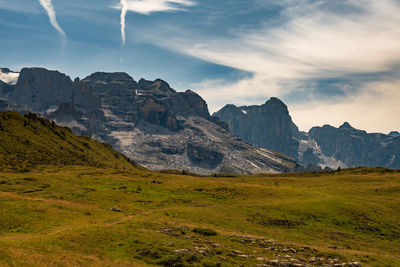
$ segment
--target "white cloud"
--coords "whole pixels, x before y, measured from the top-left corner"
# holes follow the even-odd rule
[[[120,25],[121,23],[121,33],[122,45],[125,46],[126,40],[126,34],[125,30],[126,26],[126,15],[128,8],[128,4],[127,0],[120,0],[121,6]]]
[[[321,126],[328,123],[337,127],[347,120],[353,127],[366,130],[370,132],[381,132],[388,133],[393,130],[400,131],[400,120],[397,118],[400,113],[400,107],[399,103],[400,97],[400,80],[378,81],[364,84],[360,94],[354,94],[349,96],[345,99],[338,101],[323,102],[316,100],[311,101],[305,104],[296,105],[289,107],[293,119],[299,126],[302,130],[307,130],[314,126]]]
[[[277,28],[266,27],[258,30],[237,32],[234,39],[223,39],[207,41],[200,45],[187,43],[177,48],[189,54],[212,62],[255,73],[263,73],[274,79],[295,79],[329,77],[351,73],[370,72],[390,70],[393,64],[400,62],[400,10],[400,6],[390,0],[366,0],[354,2],[363,3],[362,12],[356,14],[340,15],[319,9],[318,5],[309,7],[305,15],[297,13],[297,9],[305,7],[293,7],[286,13],[290,21]]]
[[[324,6],[324,1],[309,1],[305,0],[295,3],[288,1],[281,25],[273,27],[266,25],[254,30],[243,29],[239,30],[233,29],[233,36],[214,38],[207,36],[194,36],[191,31],[174,38],[164,36],[162,31],[147,37],[148,41],[207,61],[253,73],[253,77],[244,79],[234,83],[223,81],[207,81],[191,86],[196,90],[210,103],[210,107],[212,111],[227,103],[244,104],[254,103],[254,100],[273,96],[284,97],[301,87],[308,96],[316,87],[306,88],[311,82],[319,79],[344,77],[348,79],[353,75],[387,72],[397,73],[400,77],[398,69],[400,62],[400,6],[398,1],[390,0],[354,0],[349,2],[352,6],[352,10],[337,9],[333,10]],[[367,84],[359,84],[355,95],[350,92],[344,97],[328,101],[324,99],[316,99],[301,108],[297,105],[291,108],[300,127],[305,129],[312,125],[328,123],[336,124],[348,117],[355,123],[368,130],[376,131],[380,128],[386,130],[390,127],[399,129],[398,109],[387,105],[399,106],[400,96],[395,90],[400,90],[400,83],[383,81]],[[372,109],[375,113],[367,118],[365,114]],[[376,86],[375,90],[371,90],[370,86]],[[373,100],[372,106],[367,103]],[[336,100],[338,104],[332,103]]]
[[[127,11],[131,11],[137,13],[148,15],[155,12],[162,12],[179,11],[186,10],[182,7],[187,7],[195,5],[195,3],[189,0],[120,0],[121,16],[120,20],[121,22],[121,32],[122,44],[124,47],[126,40],[126,35],[125,31],[126,25],[126,17]]]
[[[52,0],[39,0],[39,2],[43,8],[44,8],[48,15],[48,16],[51,24],[65,39],[66,35],[65,33],[58,23],[56,17],[56,13],[52,3]]]
[[[16,12],[21,13],[19,12],[26,13],[37,13],[38,11],[37,3],[32,1],[14,1],[0,0],[0,9]]]
[[[6,83],[11,85],[15,85],[16,84],[19,77],[19,73],[13,72],[11,72],[3,73],[2,69],[0,69],[0,80]]]
[[[179,11],[183,11],[185,6],[187,7],[195,5],[194,1],[186,0],[126,0],[128,10],[134,12],[144,14],[150,14],[156,12]]]

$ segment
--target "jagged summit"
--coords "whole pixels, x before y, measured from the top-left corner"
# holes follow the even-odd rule
[[[116,72],[112,73],[102,72],[97,72],[88,76],[81,81],[103,82],[108,83],[115,82],[113,83],[121,82],[132,83],[136,83],[134,79],[128,74],[123,72]]]
[[[276,97],[271,97],[271,98],[264,104],[268,106],[268,105],[273,107],[276,108],[286,109],[287,111],[287,106],[283,101]]]
[[[237,107],[234,105],[227,105],[219,111],[213,114],[228,124],[230,130],[244,140],[255,146],[266,148],[284,153],[292,157],[297,158],[299,142],[295,139],[301,135],[296,125],[293,123],[288,111],[287,106],[280,100],[278,98],[272,97],[264,104],[260,106],[243,106]]]
[[[224,122],[228,123],[230,130],[251,144],[259,147],[263,147],[288,154],[297,159],[299,163],[305,166],[310,164],[319,165],[323,168],[328,167],[335,169],[339,167],[380,166],[390,168],[400,168],[400,134],[396,131],[388,135],[380,134],[370,134],[365,131],[356,129],[346,122],[338,128],[326,124],[321,127],[312,127],[308,133],[300,132],[297,127],[292,121],[286,105],[280,100],[276,98],[271,98],[262,106],[243,106],[238,108],[233,105],[227,105],[215,114]]]
[[[344,122],[339,128],[341,128],[354,129],[348,122]]]
[[[9,68],[4,68],[0,67],[0,72],[1,72],[5,74],[9,74],[7,73],[12,72]]]

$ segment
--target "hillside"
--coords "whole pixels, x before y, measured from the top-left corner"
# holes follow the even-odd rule
[[[73,134],[69,128],[58,126],[46,119],[38,117],[32,113],[25,116],[12,112],[0,112],[0,170],[7,171],[28,171],[32,168],[42,165],[47,168],[49,165],[60,166],[71,165],[115,168],[131,170],[138,165],[133,162],[129,161],[126,157],[112,149],[109,145],[97,142],[88,137],[79,137]]]
[[[359,169],[336,172],[274,175],[214,177],[195,177],[187,175],[169,174],[138,170],[131,172],[79,167],[49,168],[25,173],[0,173],[0,266],[228,266],[279,266],[320,266],[400,266],[400,205],[400,172],[382,169]]]

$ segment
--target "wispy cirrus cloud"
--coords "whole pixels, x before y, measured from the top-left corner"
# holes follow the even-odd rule
[[[120,17],[121,25],[121,33],[122,45],[124,46],[126,42],[126,34],[125,30],[126,26],[126,17],[127,11],[131,11],[137,13],[148,15],[155,12],[161,12],[182,11],[186,9],[184,8],[195,5],[194,1],[188,0],[120,0],[121,18]]]
[[[199,34],[194,37],[193,32],[189,31],[166,37],[163,30],[149,36],[144,30],[145,37],[149,42],[204,60],[254,74],[237,82],[227,80],[207,81],[192,86],[210,103],[211,109],[215,110],[228,102],[239,104],[254,103],[256,98],[259,102],[271,95],[289,99],[297,90],[303,90],[300,100],[304,102],[308,100],[308,109],[295,101],[290,104],[302,129],[324,122],[329,124],[334,115],[340,121],[347,120],[347,114],[339,111],[334,113],[334,109],[352,110],[363,105],[368,108],[367,100],[376,99],[375,108],[381,107],[381,114],[385,120],[374,117],[374,121],[362,121],[362,112],[352,112],[359,117],[360,127],[367,129],[386,129],[392,121],[392,127],[400,127],[400,123],[386,106],[394,97],[384,89],[396,87],[399,82],[387,83],[386,77],[379,77],[378,73],[395,73],[398,78],[400,73],[400,2],[393,0],[370,0],[338,1],[334,3],[316,0],[283,1],[283,9],[280,14],[279,23],[269,24],[260,19],[260,26],[256,28],[230,28],[230,35],[213,37]],[[349,80],[359,75],[377,75],[372,84],[377,90],[370,90],[371,86],[362,81],[333,100],[319,98],[314,93],[319,79],[340,79],[344,77]],[[310,107],[318,104],[321,108],[318,113]],[[357,100],[358,95],[363,101]],[[326,88],[317,88],[322,91]],[[342,105],[336,105],[340,101]]]
[[[128,4],[127,0],[120,0],[121,4],[121,12],[120,19],[121,29],[121,33],[122,45],[125,46],[126,40],[126,30],[125,32],[126,24],[126,15],[128,8]]]
[[[51,24],[59,33],[62,37],[66,38],[66,35],[64,31],[60,26],[58,22],[56,17],[56,13],[54,7],[52,3],[52,0],[39,0],[39,2],[43,8],[44,8],[47,13]]]

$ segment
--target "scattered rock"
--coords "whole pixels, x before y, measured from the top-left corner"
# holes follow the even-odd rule
[[[279,266],[280,263],[279,260],[270,260],[269,263],[270,265],[275,266]]]
[[[207,254],[204,250],[199,250],[198,253],[203,255],[204,256],[208,255]]]
[[[154,184],[163,184],[163,182],[162,181],[154,180],[151,182]]]
[[[122,212],[119,208],[115,207],[114,207],[109,210],[111,211],[118,212]]]
[[[174,253],[179,254],[185,254],[189,252],[189,250],[187,249],[177,249],[179,250],[174,250]]]

